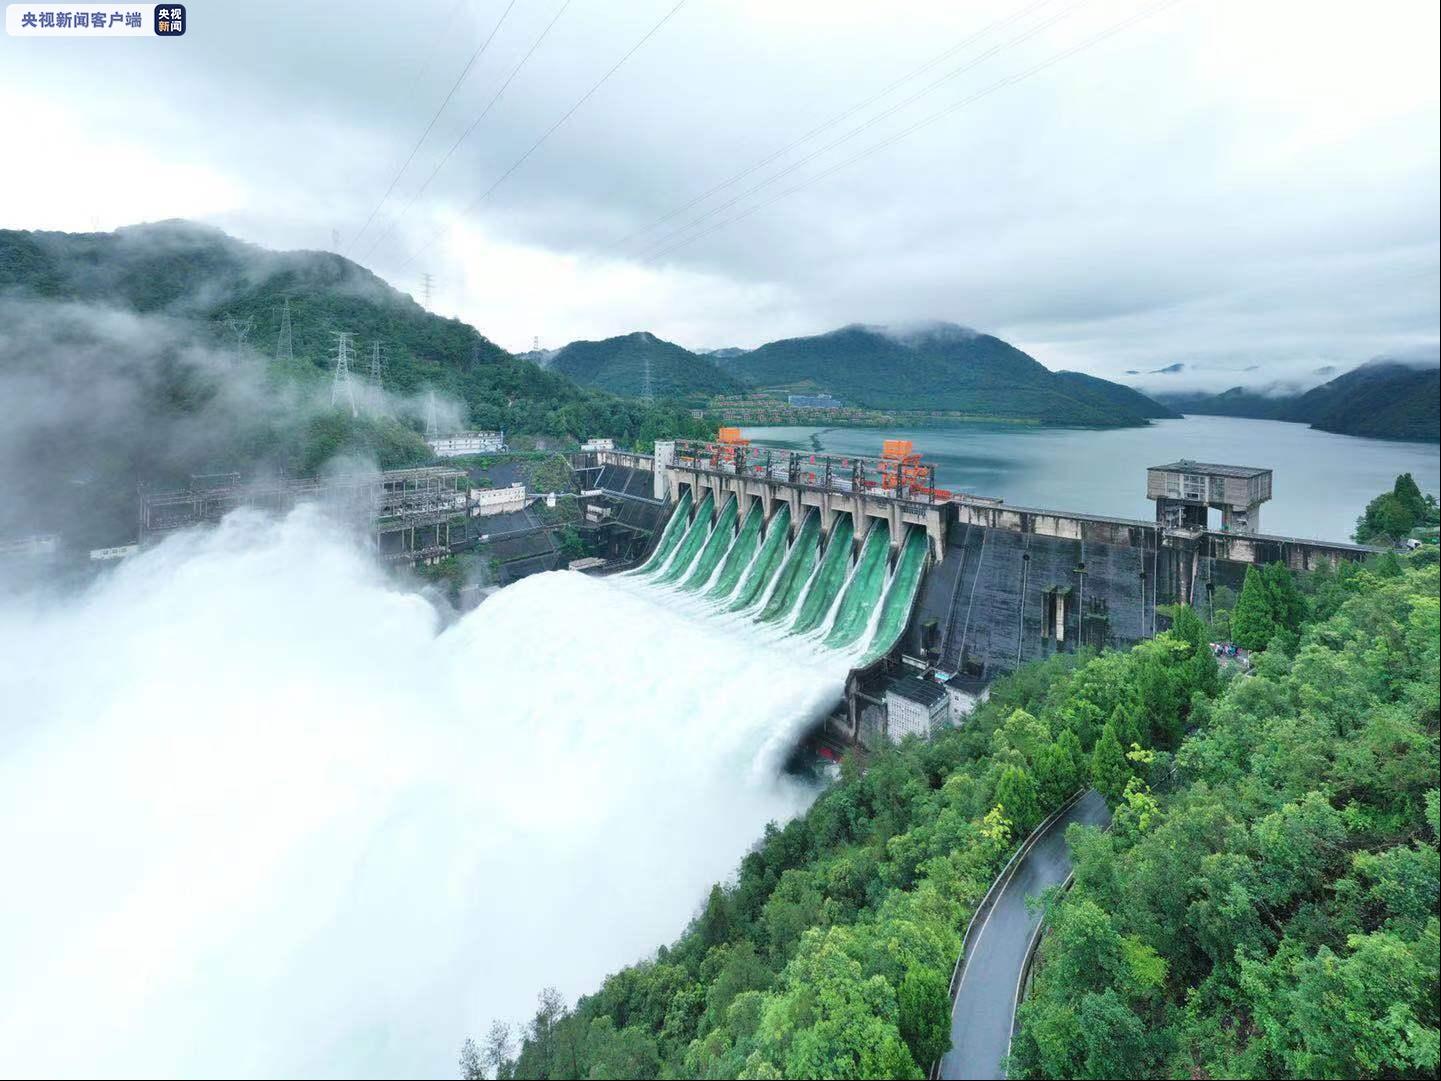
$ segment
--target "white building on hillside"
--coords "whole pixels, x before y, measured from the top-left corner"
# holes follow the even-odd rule
[[[521,510],[526,506],[527,493],[525,484],[517,482],[507,487],[470,489],[470,501],[472,516],[485,516]]]
[[[505,448],[503,431],[471,431],[454,433],[443,436],[431,437],[426,440],[436,457],[443,458],[480,454],[504,452]]]

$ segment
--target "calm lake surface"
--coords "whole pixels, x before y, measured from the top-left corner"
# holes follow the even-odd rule
[[[780,447],[876,457],[886,437],[911,439],[926,461],[937,465],[937,486],[1001,499],[1013,505],[1153,520],[1155,506],[1145,498],[1146,468],[1181,458],[1274,469],[1273,499],[1261,508],[1262,532],[1321,540],[1349,540],[1357,518],[1371,498],[1391,487],[1397,474],[1410,471],[1424,492],[1437,493],[1441,478],[1436,444],[1381,441],[1321,432],[1300,424],[1233,418],[1200,416],[1153,422],[1149,427],[1108,430],[1064,429],[981,424],[906,430],[809,427],[757,427],[743,433],[755,442]],[[1219,512],[1212,511],[1213,525],[1219,523]]]

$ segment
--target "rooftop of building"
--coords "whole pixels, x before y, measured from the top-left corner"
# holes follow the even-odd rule
[[[1211,475],[1246,479],[1267,474],[1272,472],[1270,468],[1200,462],[1186,459],[1182,459],[1175,462],[1149,467],[1153,471],[1159,471]]]
[[[929,708],[945,700],[947,696],[945,688],[938,683],[910,675],[905,675],[891,680],[886,686],[886,690],[910,701],[918,703]]]

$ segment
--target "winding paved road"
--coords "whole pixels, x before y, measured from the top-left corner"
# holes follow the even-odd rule
[[[939,1076],[944,1079],[1004,1079],[1002,1063],[1008,1052],[1022,971],[1041,913],[1027,910],[1026,899],[1064,881],[1070,873],[1070,859],[1063,836],[1072,822],[1104,826],[1111,816],[1102,796],[1092,789],[1050,824],[1025,854],[1013,864],[987,913],[977,922],[970,934],[952,1013],[952,1048],[942,1059]]]

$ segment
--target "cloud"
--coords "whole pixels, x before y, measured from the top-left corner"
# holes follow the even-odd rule
[[[183,488],[192,474],[232,469],[236,461],[251,462],[253,476],[299,468],[293,456],[306,450],[307,426],[333,414],[329,380],[294,381],[271,374],[263,355],[227,344],[220,328],[194,322],[195,291],[181,294],[169,307],[182,315],[143,314],[99,305],[0,295],[0,399],[8,404],[0,416],[0,459],[8,464],[0,479],[0,537],[56,531],[81,548],[133,542],[138,484]],[[358,376],[355,387],[360,410],[424,424],[433,405],[430,392],[379,397]],[[434,412],[443,431],[461,428],[465,420],[464,405],[439,393],[434,398]]]
[[[874,126],[712,219],[743,211],[943,107],[1044,62],[1141,10],[1135,0],[1107,0],[1078,9],[906,1],[886,20],[868,3],[687,5],[488,198],[479,198],[672,5],[652,0],[615,9],[571,5],[499,102],[369,260],[381,275],[414,293],[422,270],[436,275],[437,303],[514,349],[648,329],[687,346],[748,345],[856,322],[954,321],[1007,337],[1049,365],[1106,375],[1247,354],[1272,379],[1437,340],[1437,11],[1289,3],[1219,13],[1180,4],[980,99],[784,199],[652,263],[639,258],[671,231],[861,123]],[[0,105],[20,122],[11,224],[83,228],[176,214],[201,217],[273,247],[329,247],[332,228],[349,245],[498,9],[440,0],[395,19],[392,7],[371,2],[293,7],[268,2],[199,12],[180,42],[5,42],[12,77]],[[376,219],[382,230],[527,51],[558,7],[520,5],[506,20]],[[719,193],[626,243],[625,239],[981,32],[922,76]],[[973,65],[891,117],[875,118],[907,92],[962,66]],[[106,185],[75,184],[107,162]]]

